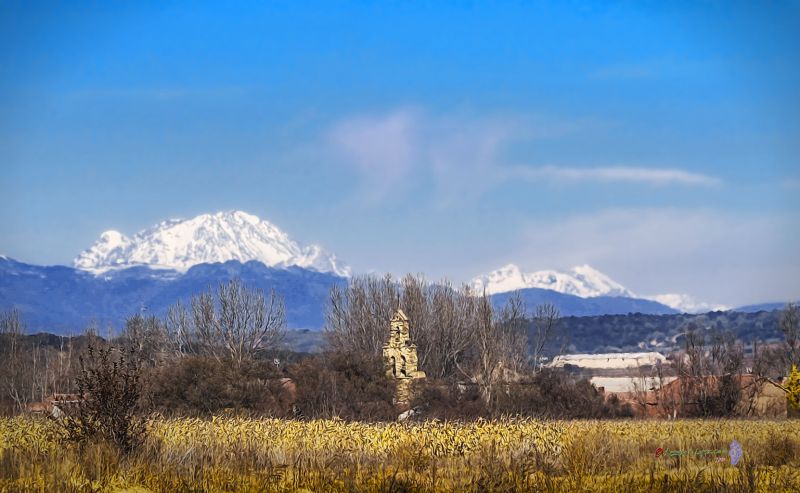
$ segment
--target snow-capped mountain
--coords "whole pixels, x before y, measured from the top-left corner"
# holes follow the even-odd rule
[[[304,246],[291,239],[288,235],[267,221],[242,211],[231,211],[200,215],[194,218],[164,221],[129,238],[120,232],[111,230],[103,233],[94,245],[80,254],[73,263],[76,268],[98,274],[111,270],[143,265],[159,269],[171,269],[184,272],[194,265],[235,260],[241,262],[256,260],[268,266],[281,268],[295,266],[348,277],[351,269],[317,245]]]
[[[530,288],[547,289],[584,298],[590,298],[602,296],[637,298],[652,300],[684,313],[697,313],[729,309],[726,306],[699,301],[686,294],[667,294],[648,296],[639,296],[608,276],[587,265],[573,267],[568,273],[552,270],[543,270],[524,274],[516,264],[509,264],[486,275],[476,277],[472,282],[472,286],[479,292],[485,289],[488,295]]]
[[[553,270],[546,270],[529,273],[524,273],[514,264],[510,264],[482,276],[476,277],[472,282],[472,286],[479,292],[485,289],[488,295],[527,288],[534,288],[547,289],[586,298],[601,296],[611,296],[634,297],[633,293],[606,275],[587,265],[573,267],[569,272],[561,272]]]
[[[645,299],[653,300],[685,313],[703,313],[713,311],[723,311],[731,309],[725,305],[709,303],[697,300],[690,296],[685,294],[661,294],[663,295],[644,296]]]

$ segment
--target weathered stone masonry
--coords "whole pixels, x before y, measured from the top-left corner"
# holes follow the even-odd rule
[[[383,354],[387,377],[397,380],[397,391],[396,400],[397,404],[407,403],[410,399],[410,384],[413,379],[425,377],[425,373],[418,370],[417,350],[416,345],[411,342],[410,331],[410,323],[408,318],[402,310],[398,308],[390,322],[390,331],[388,343],[383,346]]]

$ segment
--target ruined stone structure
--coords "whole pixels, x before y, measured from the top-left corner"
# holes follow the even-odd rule
[[[388,343],[383,346],[383,354],[387,377],[397,380],[397,389],[396,402],[400,404],[407,403],[410,399],[410,384],[413,379],[425,377],[425,373],[418,370],[417,350],[416,345],[411,342],[410,331],[410,323],[408,318],[402,310],[398,308],[390,322],[390,331]]]

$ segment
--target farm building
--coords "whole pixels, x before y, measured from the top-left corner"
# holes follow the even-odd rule
[[[684,417],[697,415],[704,395],[713,394],[720,387],[720,377],[710,376],[708,377],[679,377],[663,385],[663,387],[615,394],[621,399],[629,403],[636,414],[642,417]],[[732,381],[739,390],[733,410],[734,415],[745,417],[785,418],[789,413],[785,391],[768,379],[758,378],[754,375],[739,375],[733,377]]]
[[[79,394],[70,394],[54,393],[40,402],[31,403],[27,405],[27,411],[32,414],[38,415],[49,416],[56,418],[61,418],[69,407],[78,405],[80,398]]]
[[[645,366],[651,366],[661,363],[666,363],[667,359],[665,356],[657,352],[641,352],[637,353],[611,353],[589,354],[572,354],[556,356],[548,366],[558,368],[568,365],[580,368],[593,369],[614,369],[637,368]]]

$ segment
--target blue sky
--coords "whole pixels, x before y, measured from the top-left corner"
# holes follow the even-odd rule
[[[67,264],[108,228],[131,234],[163,219],[237,208],[269,220],[303,243],[320,243],[361,272],[423,272],[429,277],[462,281],[512,261],[528,271],[589,263],[642,295],[678,292],[729,305],[800,297],[800,90],[800,3],[572,3],[490,2],[295,2],[233,5],[217,3],[45,4],[17,2],[0,6],[0,252],[30,263]]]

